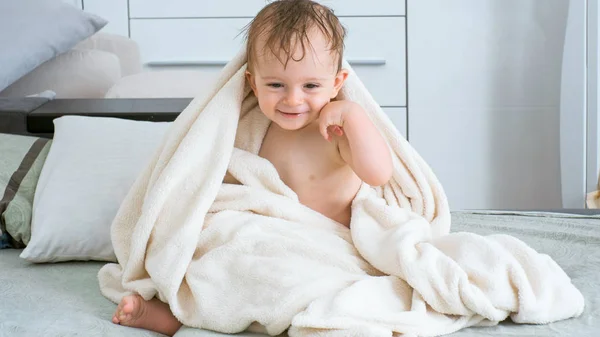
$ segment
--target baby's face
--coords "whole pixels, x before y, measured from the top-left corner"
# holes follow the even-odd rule
[[[297,130],[302,128],[318,119],[321,109],[332,99],[336,97],[347,76],[347,71],[343,69],[337,71],[337,58],[335,54],[329,51],[327,42],[319,32],[308,35],[313,48],[309,47],[301,61],[295,61],[302,56],[300,44],[286,67],[273,55],[260,54],[255,58],[256,63],[251,74],[247,72],[247,77],[257,98],[262,112],[270,119],[282,128],[288,130]],[[263,50],[260,44],[256,50]]]

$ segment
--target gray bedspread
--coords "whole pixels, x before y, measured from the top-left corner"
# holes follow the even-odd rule
[[[112,324],[110,320],[116,305],[104,298],[99,291],[96,273],[103,263],[87,262],[33,265],[20,259],[16,250],[0,250],[0,336],[20,337],[25,336],[132,336],[161,336],[154,333]],[[453,217],[453,231],[467,231],[482,234],[503,233],[512,235],[525,241],[535,249],[553,257],[572,278],[574,283],[584,294],[587,308],[581,317],[545,325],[518,325],[506,322],[494,327],[479,327],[469,328],[447,336],[457,337],[494,336],[600,336],[600,288],[597,284],[600,277],[600,216],[583,216],[547,213],[496,214],[492,213],[454,212]],[[184,327],[176,336],[181,337],[195,337],[224,336],[216,333]],[[237,336],[260,336],[246,332]]]

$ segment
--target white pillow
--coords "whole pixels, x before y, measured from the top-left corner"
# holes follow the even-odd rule
[[[110,226],[122,201],[137,177],[149,162],[160,144],[167,129],[171,123],[155,123],[112,118],[73,116],[65,116],[54,120],[55,130],[53,142],[39,178],[34,198],[30,242],[21,254],[22,258],[35,263],[80,260],[116,261],[110,237]]]
[[[199,94],[211,90],[214,86],[219,74],[218,72],[212,72],[197,70],[162,70],[160,71],[148,71],[120,78],[105,94],[105,98],[156,98],[160,97],[179,98],[184,98],[195,97]]]
[[[56,98],[103,98],[108,89],[121,78],[120,62],[117,56],[108,52],[97,50],[72,49],[44,63],[18,80],[1,92],[0,96],[12,97],[29,95],[50,89],[56,93]]]

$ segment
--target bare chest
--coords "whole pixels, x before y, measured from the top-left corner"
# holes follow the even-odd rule
[[[343,224],[348,225],[350,217],[350,206],[359,188],[361,183],[350,167],[341,160],[334,144],[325,141],[316,130],[316,134],[307,133],[296,138],[290,137],[273,132],[268,132],[263,142],[259,155],[272,163],[276,169],[282,181],[296,193],[301,203]]]

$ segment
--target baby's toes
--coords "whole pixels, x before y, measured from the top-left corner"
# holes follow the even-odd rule
[[[116,309],[112,319],[113,323],[117,324],[121,324],[124,319],[126,319],[124,311],[124,306],[125,302],[122,300],[118,305]]]
[[[118,320],[121,322],[125,322],[130,318],[130,314],[128,314],[122,311],[120,311],[118,315]]]
[[[120,313],[122,312],[119,304],[119,307],[118,307],[113,315],[112,320],[112,322],[116,324],[120,324]]]

